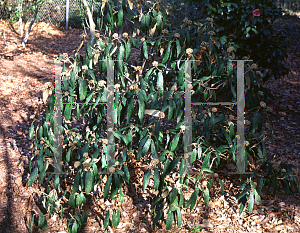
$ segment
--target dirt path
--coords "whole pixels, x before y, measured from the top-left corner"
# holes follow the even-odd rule
[[[41,195],[39,189],[44,190],[36,184],[28,189],[27,184],[29,176],[28,169],[31,142],[28,137],[29,128],[32,121],[30,117],[42,104],[42,91],[46,82],[53,81],[54,55],[65,52],[72,56],[73,50],[77,48],[81,41],[80,35],[81,31],[73,29],[66,33],[41,23],[35,25],[29,40],[29,44],[25,50],[20,46],[20,39],[8,24],[0,21],[0,82],[0,198],[0,226],[1,232],[27,232],[28,218],[31,213],[38,212],[38,199]],[[263,208],[255,204],[253,215],[249,216],[245,213],[239,218],[238,213],[238,205],[233,195],[237,190],[228,189],[231,185],[230,178],[225,176],[221,177],[225,182],[225,195],[216,190],[208,207],[201,201],[196,210],[183,212],[183,224],[180,230],[175,227],[171,232],[191,232],[194,221],[196,226],[200,225],[209,232],[241,231],[260,232],[300,232],[300,211],[299,194],[287,197],[281,190],[274,198],[265,191],[263,195]],[[273,144],[269,143],[269,154],[283,157],[296,164],[299,160],[300,147],[299,142],[300,133],[299,110],[300,99],[299,54],[294,54],[286,61],[293,72],[282,80],[270,81],[267,87],[273,90],[277,99],[274,102],[274,110],[270,117],[275,128],[279,133]],[[136,195],[140,187],[132,178],[132,183],[125,187],[125,204],[119,206],[121,214],[121,222],[118,229],[113,229],[114,232],[151,232],[149,213],[149,195]],[[104,211],[111,203],[103,203],[98,195],[91,199],[88,224],[82,232],[103,232],[101,226]],[[60,220],[58,218],[48,221],[48,232],[66,231],[66,219]],[[143,168],[132,168],[131,176],[138,179],[142,178]],[[164,223],[161,229],[152,232],[166,232]]]

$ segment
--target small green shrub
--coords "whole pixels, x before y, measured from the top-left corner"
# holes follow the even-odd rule
[[[50,218],[56,212],[63,218],[62,205],[69,210],[64,213],[69,217],[68,228],[71,233],[79,232],[87,220],[86,212],[82,209],[97,184],[104,184],[103,199],[119,200],[123,203],[123,183],[129,183],[129,154],[146,166],[142,185],[144,193],[147,189],[153,189],[159,193],[152,202],[153,220],[153,228],[161,221],[166,221],[166,229],[172,229],[173,219],[179,228],[182,222],[181,209],[187,208],[193,209],[201,199],[208,205],[211,188],[217,184],[224,193],[224,184],[217,174],[218,168],[231,161],[236,161],[237,142],[234,117],[231,113],[234,109],[233,104],[230,109],[225,108],[199,105],[193,107],[192,116],[192,152],[190,157],[185,157],[183,147],[183,135],[186,129],[184,124],[185,98],[185,61],[191,60],[192,79],[191,90],[192,102],[224,101],[237,102],[237,76],[236,64],[232,60],[236,55],[239,44],[227,39],[218,25],[212,18],[201,19],[194,21],[185,18],[181,23],[181,30],[169,31],[164,28],[167,18],[159,1],[152,5],[145,3],[138,5],[130,1],[123,1],[122,5],[115,5],[111,0],[104,4],[102,14],[97,21],[97,30],[94,47],[88,42],[85,57],[77,54],[71,59],[65,54],[58,58],[64,61],[62,83],[63,120],[62,124],[63,146],[62,163],[64,174],[47,174],[55,170],[51,164],[54,159],[55,149],[54,91],[50,92],[50,99],[46,106],[46,112],[36,127],[32,124],[29,132],[30,138],[34,138],[33,150],[37,164],[33,169],[29,181],[30,187],[36,179],[47,188],[44,198],[44,214],[48,213]],[[261,204],[260,193],[263,186],[272,180],[274,188],[280,181],[288,194],[291,190],[290,184],[293,180],[291,167],[285,174],[273,170],[265,145],[265,134],[261,114],[268,114],[269,110],[262,101],[264,94],[261,90],[260,81],[263,76],[256,63],[245,61],[246,122],[245,131],[246,148],[245,153],[245,169],[249,169],[247,165],[248,159],[259,161],[263,174],[255,184],[259,168],[251,170],[251,175],[241,176],[239,201],[241,214],[248,200],[248,211],[250,215],[257,200]],[[108,85],[107,60],[117,60],[114,64],[114,89],[115,127],[113,133],[117,143],[116,154],[112,165],[108,163],[106,155],[107,146],[106,107],[102,103],[107,101]],[[117,207],[106,212],[104,227],[116,227],[120,220],[120,213]],[[125,32],[121,35],[117,33],[128,20],[133,21],[135,26],[132,36]],[[69,124],[72,119],[83,120],[83,128],[76,128]],[[168,182],[176,171],[181,176],[175,185]],[[186,172],[189,162],[198,173],[192,175]],[[70,73],[65,72],[65,61],[72,62]],[[43,229],[47,226],[42,214],[38,225]],[[188,190],[194,191],[187,201],[183,193]],[[132,49],[139,50],[139,57],[133,56]],[[159,114],[147,115],[151,110],[156,110]],[[151,178],[154,186],[148,185]],[[195,166],[198,161],[202,166]]]

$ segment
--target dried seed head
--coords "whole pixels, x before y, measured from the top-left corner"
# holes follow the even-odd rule
[[[246,141],[245,144],[247,146],[251,145],[250,144],[249,141]]]
[[[67,90],[64,94],[65,96],[69,96],[69,92]]]
[[[63,53],[63,58],[64,60],[68,59],[68,54],[67,53]]]
[[[187,128],[183,125],[180,126],[181,131],[183,131]]]
[[[114,173],[115,171],[115,167],[110,167],[109,170],[110,173]]]
[[[165,114],[162,112],[160,112],[159,115],[159,119],[161,119],[165,118]]]
[[[175,33],[174,36],[176,38],[180,38],[180,34],[179,33]]]
[[[120,85],[121,84],[115,84],[114,87],[116,91],[119,91]]]
[[[186,23],[189,21],[188,18],[186,18],[181,22]]]
[[[164,34],[167,34],[169,31],[166,29],[162,30],[163,35]]]
[[[261,100],[260,105],[261,107],[266,108],[266,103],[262,101]]]
[[[152,160],[151,163],[154,167],[155,166],[159,163],[159,159],[156,158]]]
[[[172,86],[171,91],[175,92],[176,90],[177,92],[177,87],[176,86]]]
[[[53,87],[53,86],[52,82],[46,82],[44,86],[45,86],[45,89],[52,89]]]
[[[117,167],[119,165],[119,161],[116,161],[115,164]]]
[[[88,66],[87,65],[83,65],[82,68],[83,72],[84,71],[88,70]]]
[[[145,40],[145,38],[141,38],[141,41],[144,42]]]
[[[206,42],[204,41],[202,41],[201,44],[201,46],[206,46]]]
[[[213,31],[209,31],[208,34],[208,35],[212,36],[217,34]]]
[[[158,62],[157,61],[153,61],[152,65],[155,67],[159,66],[158,65]]]
[[[213,22],[213,19],[209,17],[208,18],[207,16],[206,21],[211,22]]]
[[[119,37],[118,34],[119,33],[114,33],[112,36],[113,39],[117,39]]]
[[[103,87],[105,86],[106,82],[105,80],[101,80],[98,82],[98,86]]]
[[[217,108],[215,107],[213,107],[212,110],[213,113],[217,112]]]
[[[140,66],[138,66],[134,69],[137,71],[142,71],[142,67]]]
[[[95,33],[95,37],[98,38],[100,38],[100,33]]]
[[[122,36],[125,38],[128,38],[128,33],[124,32]]]
[[[189,48],[187,49],[186,50],[186,54],[188,54],[189,55],[193,53],[193,49]]]
[[[130,128],[131,130],[135,128],[136,127],[132,124],[131,126],[130,124]]]
[[[258,65],[254,63],[251,65],[251,69],[254,70],[256,70],[258,67]]]
[[[227,50],[228,54],[229,53],[234,51],[234,47],[232,46],[230,46]]]

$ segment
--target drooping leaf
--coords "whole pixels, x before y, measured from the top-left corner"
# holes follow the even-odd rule
[[[28,183],[28,187],[32,186],[32,185],[36,178],[38,173],[38,165],[33,171],[30,176],[29,179]]]
[[[94,182],[94,178],[93,174],[91,170],[90,170],[86,173],[85,180],[85,190],[86,194],[88,194],[93,190]]]
[[[171,43],[169,40],[167,48],[163,57],[162,63],[165,64],[169,58],[170,57]]]
[[[117,209],[113,212],[112,217],[112,225],[115,229],[117,227],[120,221],[120,213],[118,209]]]
[[[143,180],[143,193],[144,193],[147,186],[149,182],[151,174],[151,169],[149,169],[145,174]]]
[[[172,228],[173,220],[173,212],[171,211],[169,211],[166,221],[166,230],[170,230]]]
[[[80,99],[81,101],[85,99],[87,94],[87,86],[85,81],[84,81],[80,76],[78,80],[79,86],[79,93]]]
[[[111,185],[112,179],[112,175],[109,175],[107,179],[107,181],[105,185],[104,192],[104,200],[106,200],[108,196]]]

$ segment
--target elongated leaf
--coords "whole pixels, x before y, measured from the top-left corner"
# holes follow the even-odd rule
[[[162,29],[163,17],[161,12],[159,12],[157,16],[157,20],[156,18],[157,24],[157,30],[160,35]]]
[[[32,185],[36,178],[38,173],[38,168],[37,166],[31,174],[29,178],[28,185],[28,187],[32,186]]]
[[[93,174],[91,170],[90,170],[86,173],[85,180],[85,190],[86,194],[88,194],[93,190],[94,182],[94,178]]]
[[[112,219],[112,225],[115,229],[117,227],[120,221],[120,213],[118,209],[117,210],[113,212]]]
[[[180,135],[180,133],[177,133],[172,142],[171,149],[172,152],[174,152],[177,147],[179,141]]]
[[[65,105],[65,109],[64,114],[65,120],[69,121],[71,118],[71,116],[72,106],[73,108],[72,104],[68,103]]]
[[[145,104],[143,100],[139,99],[138,100],[139,107],[138,112],[138,116],[140,120],[141,124],[142,123],[144,116],[145,108]]]
[[[133,97],[130,101],[130,103],[127,110],[127,124],[128,124],[133,114],[134,110],[134,100]]]
[[[79,86],[79,93],[80,99],[81,101],[85,99],[87,94],[87,86],[85,81],[84,81],[80,76],[78,80]]]
[[[117,26],[120,28],[123,24],[123,9],[121,8],[118,12],[118,21]]]
[[[176,40],[176,47],[177,57],[179,57],[181,51],[181,47],[180,42],[179,40]]]
[[[80,174],[81,173],[77,172],[75,178],[73,186],[72,193],[76,193],[79,187],[80,178]]]
[[[173,220],[173,212],[171,211],[169,211],[166,221],[166,230],[170,230],[172,228]]]
[[[104,222],[103,226],[104,224],[104,228],[107,228],[109,224],[109,222],[110,212],[108,211],[105,218]]]
[[[149,182],[151,174],[151,169],[149,169],[145,174],[143,180],[143,193],[144,193],[147,186]]]
[[[118,70],[122,75],[123,71],[123,67],[124,53],[125,49],[123,45],[124,44],[122,44],[119,49],[119,50],[117,58],[118,62],[117,60],[118,68]]]
[[[146,19],[145,15],[142,15],[141,20],[141,28],[142,32],[145,32],[146,30]]]
[[[77,193],[74,193],[70,194],[70,195],[68,203],[69,207],[73,209],[75,208],[75,194]]]
[[[130,58],[131,52],[131,44],[129,40],[128,40],[126,44],[126,61]]]
[[[109,175],[107,179],[107,180],[104,190],[104,200],[106,200],[108,196],[112,180],[112,175]]]
[[[60,175],[56,174],[54,180],[54,188],[57,189],[59,185],[59,176]]]
[[[254,202],[254,192],[252,191],[249,196],[248,205],[248,212],[250,216],[253,210]]]
[[[177,207],[176,209],[177,219],[177,226],[180,227],[182,223],[182,216],[180,208]]]
[[[164,79],[163,75],[161,71],[159,71],[158,74],[157,87],[160,87],[160,91],[161,89],[163,92],[164,84],[163,86]]]
[[[39,228],[44,231],[47,230],[47,221],[43,214],[44,213],[39,213],[38,224]]]
[[[157,167],[156,169],[155,167],[154,172],[154,187],[155,191],[157,191],[160,183],[160,175]]]
[[[166,51],[163,57],[162,63],[165,64],[169,58],[170,57],[171,43],[170,41],[169,41]]]
[[[205,205],[208,206],[209,202],[209,190],[206,186],[204,196]]]
[[[172,204],[175,200],[177,196],[177,192],[178,193],[176,188],[173,188],[169,196],[170,204]]]
[[[34,134],[34,126],[32,121],[31,126],[29,131],[29,135],[30,139],[32,139]]]
[[[148,60],[148,50],[146,41],[144,41],[143,44],[143,54],[146,60],[147,58]]]

